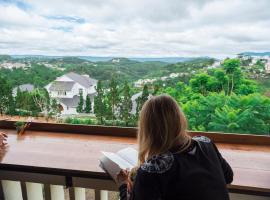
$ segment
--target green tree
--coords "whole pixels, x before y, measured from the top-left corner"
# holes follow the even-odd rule
[[[89,95],[87,95],[86,98],[85,105],[86,103],[85,107],[85,111],[86,113],[90,113],[91,111],[91,101]]]
[[[242,124],[247,120],[249,119],[250,114],[250,110],[248,110],[248,109],[242,112],[241,113],[241,109],[235,109],[226,105],[222,108],[220,108],[216,109],[214,114],[213,115],[212,120],[209,124],[210,128],[217,131],[223,131],[228,133],[233,132],[240,132],[244,131],[241,129]]]
[[[2,116],[4,114],[2,113],[8,112],[13,101],[12,94],[12,90],[10,85],[4,78],[0,77],[0,112]]]
[[[83,93],[81,90],[79,93],[79,100],[76,110],[78,113],[82,113],[83,111],[84,100],[83,97]]]
[[[195,77],[191,79],[189,83],[190,83],[192,89],[196,92],[198,92],[205,96],[207,95],[208,85],[211,77],[206,73],[203,73],[195,75]]]
[[[19,109],[23,107],[23,103],[25,99],[24,100],[23,94],[20,89],[20,87],[17,87],[16,95],[15,100],[16,104],[16,108],[20,108]]]
[[[43,88],[41,89],[36,88],[32,93],[32,95],[31,95],[35,104],[44,115],[47,120],[51,112],[51,101],[48,93],[46,89]]]
[[[130,91],[130,88],[127,82],[126,81],[124,86],[123,93],[123,97],[121,105],[121,118],[125,121],[126,125],[127,126],[128,126],[128,122],[130,121],[131,114],[130,114],[132,107],[132,103]]]
[[[55,115],[59,113],[60,113],[60,111],[58,103],[56,99],[52,99],[51,101],[51,105],[52,113]]]
[[[227,89],[227,93],[229,96],[233,92],[235,84],[235,80],[239,79],[241,75],[240,64],[240,60],[238,59],[226,59],[223,63],[222,65],[229,79],[228,82]]]
[[[154,83],[154,88],[153,95],[159,94],[158,93],[160,89],[160,85],[156,83],[155,85]]]
[[[219,85],[220,90],[218,91],[225,91],[227,86],[228,81],[228,77],[223,69],[216,69],[214,72],[214,76],[216,79]]]
[[[147,84],[145,84],[143,88],[142,95],[136,99],[137,106],[136,109],[136,114],[137,118],[139,116],[139,112],[141,111],[143,104],[147,101],[149,96],[149,92]]]
[[[116,110],[119,103],[119,92],[117,87],[117,83],[114,77],[113,77],[110,82],[109,87],[108,98],[108,102],[109,106],[108,107],[112,110],[108,112],[112,113],[111,114],[112,121],[113,120],[117,119],[116,118]]]
[[[97,94],[94,98],[94,111],[95,115],[97,118],[100,124],[102,124],[104,120],[105,105],[104,102],[104,91],[103,86],[101,81],[99,80],[97,83],[96,90]]]

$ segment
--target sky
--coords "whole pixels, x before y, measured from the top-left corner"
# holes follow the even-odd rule
[[[0,54],[21,55],[90,56],[141,57],[188,57],[207,56],[219,58],[233,56],[240,52],[253,51],[259,52],[270,51],[270,0],[0,0]]]

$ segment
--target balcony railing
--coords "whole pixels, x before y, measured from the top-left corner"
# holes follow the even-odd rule
[[[60,124],[32,123],[24,135],[18,136],[15,130],[13,121],[2,121],[0,124],[0,131],[6,132],[9,136],[8,140],[9,146],[1,152],[0,163],[0,200],[63,200],[67,198],[71,200],[86,200],[86,188],[94,189],[96,200],[108,200],[108,191],[117,191],[117,187],[111,179],[99,166],[100,150],[116,151],[127,146],[135,146],[136,142],[136,134],[137,130],[134,128],[127,128],[96,126],[87,126]],[[233,184],[228,186],[232,199],[252,199],[263,200],[270,199],[270,137],[263,136],[225,134],[213,133],[191,132],[190,135],[206,135],[216,142],[223,155],[231,164],[235,173],[235,178]]]

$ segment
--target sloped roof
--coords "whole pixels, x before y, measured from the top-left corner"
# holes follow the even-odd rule
[[[83,86],[87,88],[97,83],[97,80],[95,79],[93,79],[89,77],[81,75],[78,74],[73,72],[70,72],[67,74],[64,75],[71,79],[75,82],[76,82]]]
[[[69,107],[77,107],[80,99],[80,97],[76,95],[72,98],[60,98],[59,101],[63,104]]]
[[[26,91],[30,92],[34,90],[34,85],[30,84],[23,84],[18,86],[14,88],[13,89],[13,93],[16,93],[18,88],[20,88],[21,91],[24,92],[22,91]]]
[[[73,98],[61,98],[57,99],[60,100],[58,101],[65,105],[69,107],[77,107],[80,100],[80,97],[78,95],[74,95],[76,96],[73,96]],[[87,95],[91,98],[93,98],[95,94],[91,94],[93,95]],[[85,105],[85,100],[84,103]]]
[[[49,88],[50,91],[71,91],[73,86],[75,83],[76,82],[66,81],[54,81]]]

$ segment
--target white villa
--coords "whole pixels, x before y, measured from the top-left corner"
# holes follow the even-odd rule
[[[270,58],[267,63],[265,65],[265,72],[268,74],[270,74]]]
[[[76,73],[72,72],[71,72],[62,76],[57,78],[57,79],[46,86],[45,87],[47,90],[51,98],[55,98],[59,102],[61,110],[61,114],[67,115],[70,114],[78,114],[76,110],[77,106],[78,106],[80,93],[81,91],[82,93],[85,101],[87,94],[90,98],[93,112],[94,97],[96,93],[96,92],[95,88],[97,84],[97,80],[91,78],[87,75],[80,75]]]

